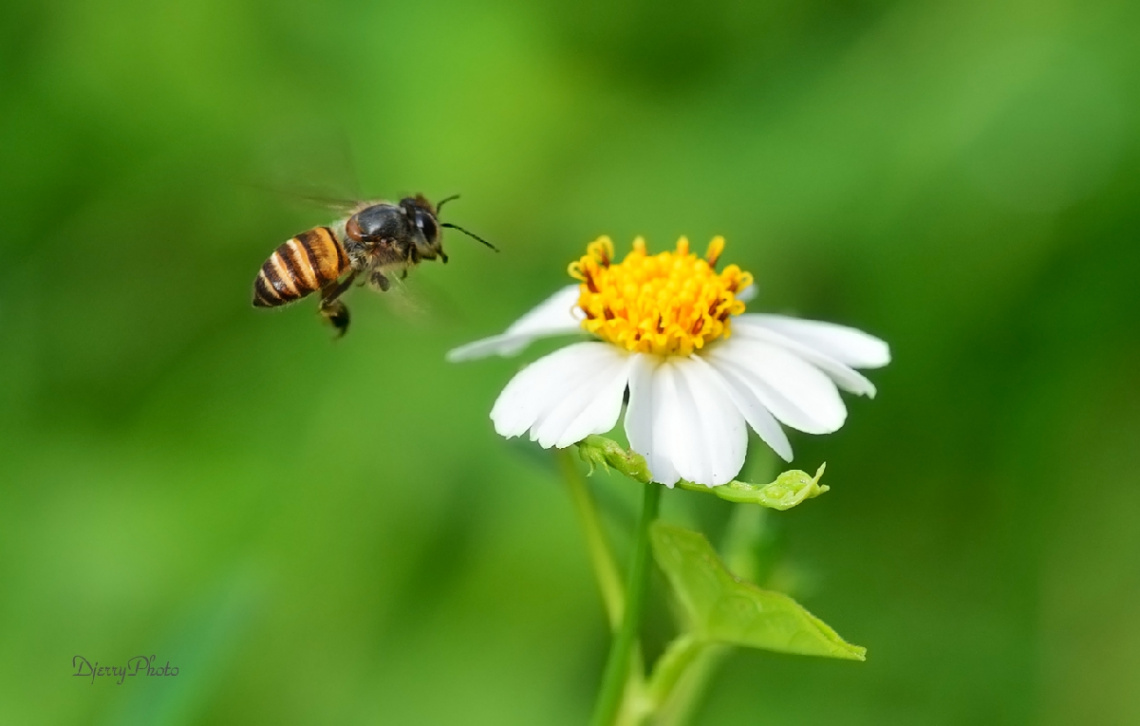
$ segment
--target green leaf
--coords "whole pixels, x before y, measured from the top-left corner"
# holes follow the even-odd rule
[[[725,567],[703,534],[660,522],[653,524],[651,539],[655,558],[669,580],[697,636],[712,641],[789,653],[859,660],[865,660],[866,649],[846,642],[836,632],[789,597],[780,593],[763,590],[732,575]]]
[[[710,493],[729,501],[740,503],[754,503],[766,507],[783,511],[795,506],[806,499],[813,498],[829,490],[829,486],[818,483],[826,467],[821,464],[814,477],[800,470],[790,470],[782,473],[771,483],[764,485],[756,485],[734,480],[721,486],[711,487],[682,480],[677,484],[682,488],[689,490]]]
[[[775,566],[777,538],[769,520],[773,515],[761,507],[734,507],[726,526],[719,550],[723,561],[728,570],[742,579],[759,584],[765,582],[763,577]]]

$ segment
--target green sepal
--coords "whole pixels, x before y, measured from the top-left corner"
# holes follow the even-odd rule
[[[799,470],[790,470],[781,474],[771,483],[759,485],[733,480],[723,485],[713,487],[681,480],[676,485],[687,490],[712,494],[728,501],[739,503],[752,503],[782,511],[797,505],[806,499],[813,498],[829,490],[829,486],[818,484],[826,465],[821,465],[814,476]],[[605,469],[613,468],[642,483],[650,483],[651,477],[645,458],[635,452],[626,450],[615,441],[598,435],[590,435],[577,444],[580,458],[589,465],[591,474],[599,466]]]
[[[847,643],[831,628],[784,594],[763,590],[732,575],[726,568],[704,535],[658,521],[651,528],[651,541],[656,561],[666,575],[690,623],[694,635],[702,640],[789,653],[865,661],[866,648]]]

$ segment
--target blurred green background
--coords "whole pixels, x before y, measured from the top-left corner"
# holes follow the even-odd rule
[[[4,261],[0,275],[0,724],[397,723],[580,724],[589,716],[609,641],[605,618],[566,493],[544,451],[498,439],[486,414],[521,359],[447,365],[446,349],[497,331],[566,280],[565,265],[601,232],[625,248],[636,233],[660,249],[686,233],[701,247],[718,232],[730,240],[726,256],[757,275],[760,308],[853,324],[890,341],[895,362],[873,374],[878,400],[851,400],[847,427],[828,437],[793,436],[799,468],[827,462],[831,492],[773,520],[806,606],[870,654],[864,665],[738,650],[723,667],[697,719],[697,724],[1140,723],[1140,295],[1137,5],[1050,0],[998,3],[808,2],[400,3],[177,0],[7,3],[0,11],[0,180]],[[426,321],[400,318],[377,296],[353,290],[354,330],[333,345],[309,301],[277,313],[250,308],[251,280],[275,245],[329,216],[265,188],[313,189],[340,183],[372,196],[464,194],[444,215],[499,244],[499,256],[449,232],[450,265],[424,264],[408,281],[434,310]],[[181,669],[178,678],[91,682],[71,675],[75,654],[108,665],[151,653]],[[664,509],[719,536],[731,504],[672,491]],[[591,480],[623,549],[637,491],[624,479]],[[668,635],[664,609],[650,620],[655,639]]]

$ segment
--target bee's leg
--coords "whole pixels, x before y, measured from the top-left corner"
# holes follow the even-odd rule
[[[420,256],[418,250],[414,244],[409,247],[404,260],[404,265],[401,271],[400,278],[401,280],[406,279],[409,269],[420,262]]]
[[[321,300],[320,313],[324,319],[330,323],[334,327],[337,332],[337,338],[342,337],[347,331],[350,320],[350,316],[347,306],[339,299],[332,300]]]
[[[343,294],[352,284],[357,274],[355,270],[341,281],[331,283],[321,290],[322,304],[326,302],[332,302]]]
[[[347,331],[350,319],[348,308],[339,298],[351,285],[355,277],[355,271],[343,280],[328,286],[322,292],[319,310],[321,316],[337,330],[337,337],[343,336]]]
[[[391,283],[389,279],[381,272],[377,270],[372,272],[370,277],[370,281],[375,287],[379,288],[383,293],[390,289]]]

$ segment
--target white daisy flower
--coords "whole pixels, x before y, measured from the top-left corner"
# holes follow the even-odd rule
[[[877,368],[891,360],[886,342],[851,327],[769,314],[744,313],[753,276],[732,264],[719,273],[714,268],[725,244],[722,237],[713,238],[704,260],[689,252],[688,239],[680,238],[675,251],[650,255],[640,237],[624,260],[615,264],[612,241],[604,236],[587,246],[587,254],[569,267],[569,274],[580,281],[555,293],[500,334],[456,348],[447,355],[451,361],[518,353],[538,337],[588,332],[594,340],[573,343],[527,366],[512,378],[494,404],[491,415],[497,433],[507,438],[527,434],[543,448],[571,446],[591,434],[607,433],[616,426],[628,390],[624,427],[632,450],[646,458],[653,480],[671,487],[680,479],[715,487],[733,480],[744,464],[749,426],[784,460],[792,460],[792,448],[780,424],[806,433],[821,434],[837,431],[845,421],[847,411],[837,389],[874,397],[876,387],[855,368]]]

